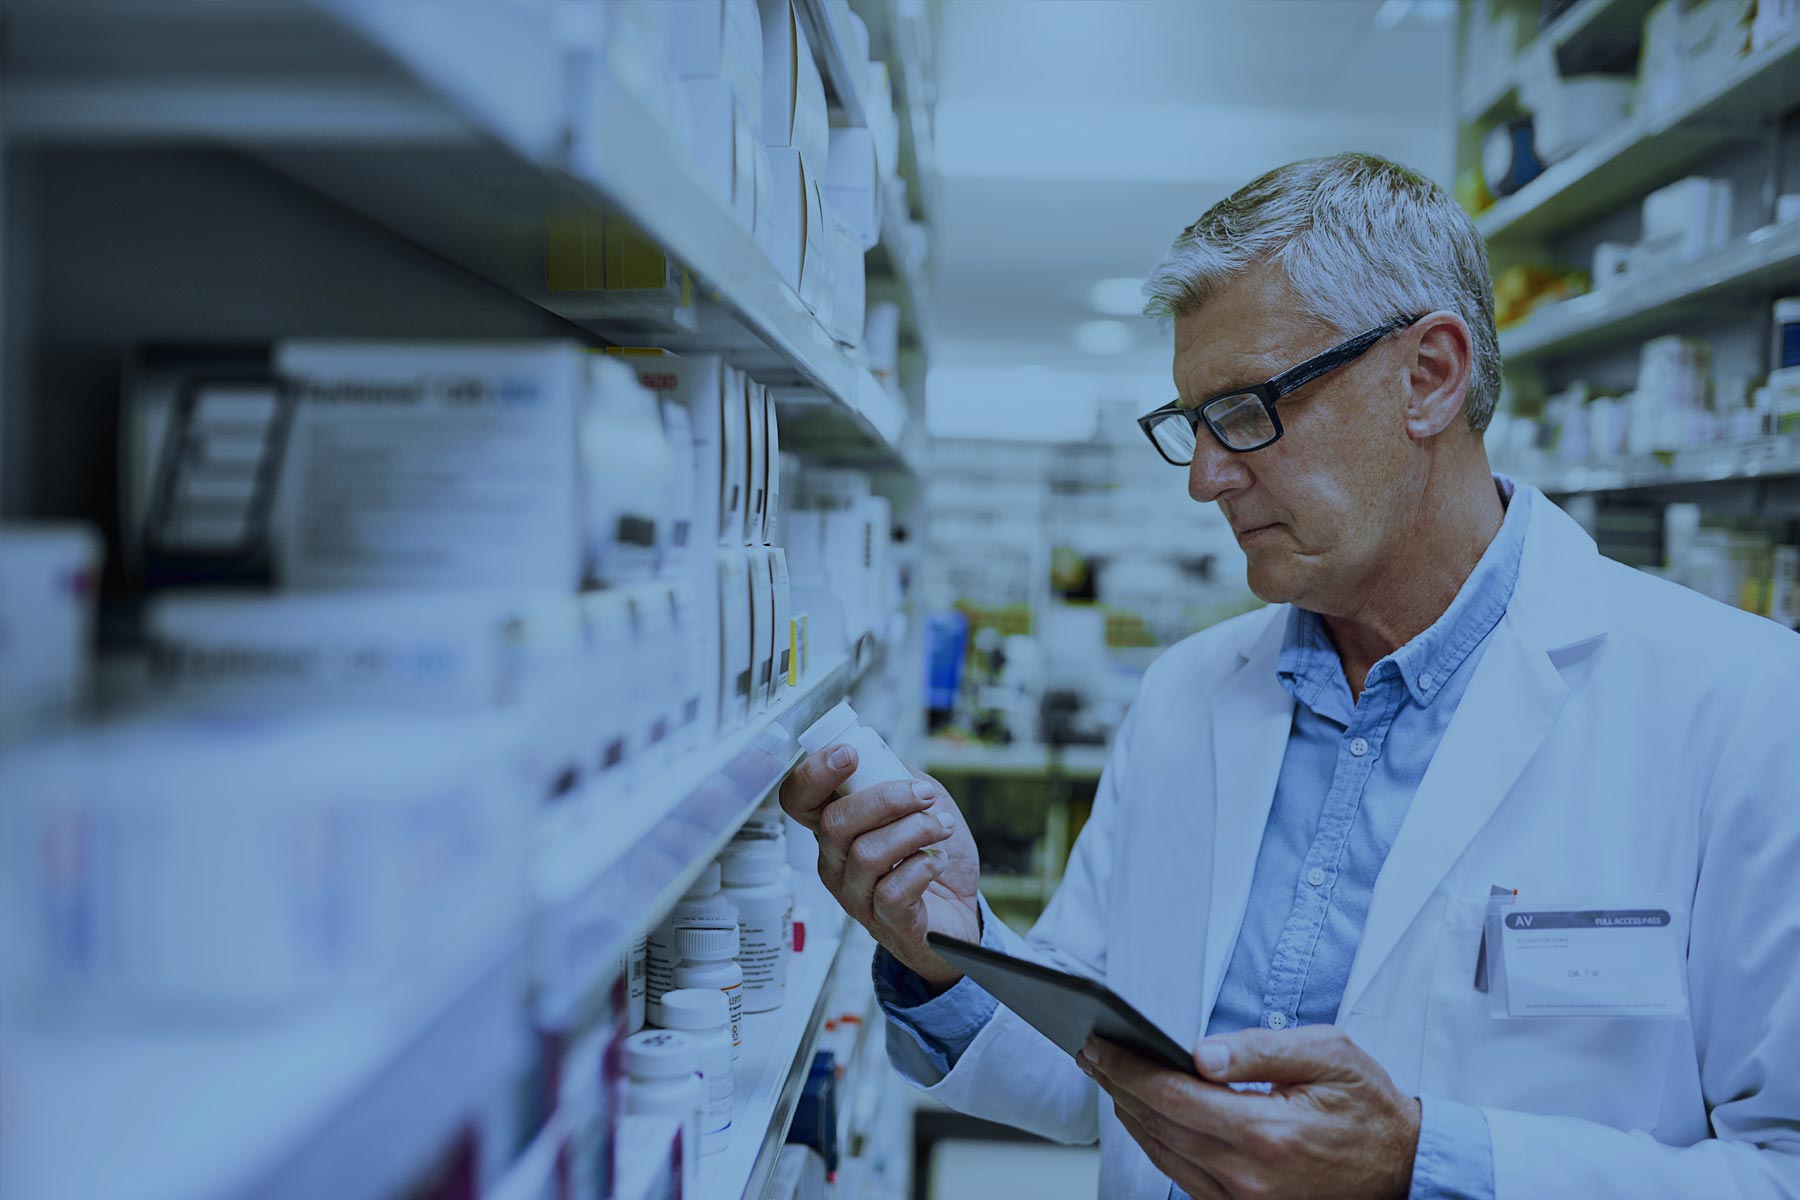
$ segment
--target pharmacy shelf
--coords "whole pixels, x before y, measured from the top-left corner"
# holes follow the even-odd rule
[[[881,241],[869,256],[871,274],[892,280],[894,294],[901,311],[903,343],[910,340],[923,347],[928,346],[928,284],[921,264],[914,261],[903,249],[909,217],[901,198],[904,190],[897,180],[890,180],[883,195]]]
[[[1636,456],[1607,463],[1561,465],[1520,472],[1520,478],[1550,495],[1571,495],[1800,477],[1800,435],[1785,435],[1742,444],[1707,446],[1643,456]]]
[[[620,953],[675,903],[749,816],[776,789],[801,756],[797,735],[849,694],[859,675],[850,658],[841,655],[815,666],[812,681],[792,689],[771,712],[729,738],[656,773],[654,784],[632,789],[628,798],[612,793],[582,797],[549,817],[540,829],[533,870],[533,889],[539,909],[532,940],[545,970],[557,973],[557,995],[585,996],[615,973]]]
[[[1625,283],[1537,309],[1528,320],[1499,334],[1503,360],[1510,366],[1582,352],[1669,331],[1670,324],[1687,316],[1717,314],[1720,300],[1742,299],[1747,307],[1766,304],[1767,292],[1800,283],[1800,221],[1784,225],[1764,227],[1699,260],[1631,278]]]
[[[759,1200],[785,1143],[824,1022],[832,983],[844,960],[846,920],[842,913],[811,914],[806,949],[789,960],[788,992],[781,1007],[766,1013],[745,1015],[742,1025],[743,1053],[735,1071],[731,1137],[724,1151],[702,1159],[700,1193],[704,1200]]]
[[[858,406],[867,373],[814,317],[628,76],[630,64],[564,52],[549,6],[468,5],[456,21],[438,20],[427,5],[365,5],[352,0],[248,0],[227,6],[204,0],[149,0],[127,7],[105,0],[18,0],[7,45],[9,136],[23,143],[201,145],[234,149],[332,202],[569,322],[572,331],[637,341],[648,335],[671,350],[715,350],[766,383],[812,388],[833,403],[869,458],[906,465]],[[601,292],[551,292],[543,263],[550,215],[593,210],[622,214],[694,277],[698,311]]]
[[[1640,40],[1643,20],[1656,0],[1578,0],[1546,27],[1514,59],[1514,69],[1507,72],[1482,93],[1467,98],[1460,107],[1461,120],[1466,124],[1477,124],[1490,118],[1516,91],[1518,83],[1518,64],[1542,42],[1558,52],[1587,46],[1635,44]]]
[[[104,1196],[111,1200],[377,1200],[410,1193],[423,1172],[511,1079],[523,1054],[520,1002],[526,983],[523,947],[516,928],[476,949],[412,974],[392,988],[290,1019],[164,1023],[152,1028],[38,1012],[9,997],[0,1037],[6,1072],[7,1153],[0,1157],[0,1195],[21,1197]]]
[[[1514,195],[1501,199],[1474,221],[1478,230],[1487,240],[1521,240],[1552,233],[1625,204],[1678,177],[1707,154],[1737,140],[1767,135],[1761,120],[1800,104],[1800,31],[1795,31],[1743,58],[1696,90],[1686,101],[1661,114],[1634,116],[1614,132],[1554,165]]]
[[[796,0],[795,8],[803,24],[825,84],[843,119],[840,124],[851,127],[866,128],[867,120],[862,94],[864,69],[849,28],[848,12],[841,0]]]
[[[994,775],[1040,776],[1054,774],[1071,779],[1098,779],[1107,761],[1107,749],[1099,746],[1070,746],[1055,748],[1039,743],[1018,743],[1002,746],[933,738],[927,745],[925,759],[928,773],[947,772]]]

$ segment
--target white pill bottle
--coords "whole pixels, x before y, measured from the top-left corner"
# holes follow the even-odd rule
[[[832,708],[799,735],[799,743],[809,756],[840,742],[850,745],[858,755],[857,769],[837,790],[838,795],[846,795],[881,783],[911,781],[912,774],[875,731],[862,722],[847,700]]]
[[[704,1155],[716,1154],[726,1148],[733,1109],[734,1070],[732,1049],[727,1029],[728,1015],[726,999],[722,993],[712,988],[688,989],[682,988],[665,993],[662,1005],[664,1019],[670,1028],[694,1039],[698,1047],[700,1073],[706,1086],[706,1101],[701,1132],[701,1150]]]
[[[647,940],[647,1018],[651,1024],[661,1025],[660,999],[665,992],[675,988],[674,971],[683,959],[678,937],[682,930],[736,930],[738,923],[735,906],[720,893],[720,866],[714,862],[708,864],[662,924],[652,931]]]
[[[737,960],[743,972],[744,1009],[749,1012],[764,1012],[778,1008],[785,998],[792,914],[792,892],[781,876],[786,863],[785,847],[772,838],[731,844],[720,859],[724,895],[737,906],[739,917],[739,945]]]
[[[665,1116],[681,1121],[681,1196],[698,1195],[701,1148],[708,1096],[701,1070],[701,1048],[699,1042],[684,1032],[653,1030],[631,1035],[625,1042],[626,1081],[623,1106],[625,1114]]]

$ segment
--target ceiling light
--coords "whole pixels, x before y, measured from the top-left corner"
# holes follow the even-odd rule
[[[1099,313],[1116,316],[1135,316],[1141,314],[1144,303],[1142,292],[1144,280],[1137,277],[1113,277],[1099,280],[1089,290],[1089,301],[1092,308]]]
[[[1132,331],[1125,323],[1115,320],[1097,320],[1080,323],[1074,331],[1074,341],[1077,348],[1088,354],[1106,356],[1122,354],[1131,348],[1133,341]]]

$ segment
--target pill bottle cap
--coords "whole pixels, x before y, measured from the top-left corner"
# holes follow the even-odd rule
[[[847,700],[841,701],[800,734],[798,740],[803,749],[809,754],[815,753],[835,743],[859,721],[857,715]]]
[[[650,1030],[631,1035],[625,1042],[626,1066],[629,1077],[646,1080],[681,1079],[693,1074],[699,1067],[699,1048],[694,1039],[684,1033],[661,1030]]]
[[[734,926],[722,929],[704,928],[678,928],[676,932],[677,949],[683,959],[698,961],[717,961],[735,958],[740,949],[740,931]]]
[[[772,840],[738,842],[729,847],[720,859],[723,883],[728,886],[741,885],[756,885],[774,882],[786,860],[785,847]]]
[[[719,865],[715,862],[708,864],[684,894],[684,899],[702,899],[718,891],[721,886],[722,879]]]
[[[729,1020],[729,1003],[723,991],[712,988],[673,989],[662,996],[662,1024],[669,1030],[694,1030],[709,1032],[726,1028]]]

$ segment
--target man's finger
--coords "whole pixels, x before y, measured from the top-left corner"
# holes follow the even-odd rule
[[[1270,1115],[1269,1105],[1278,1102],[1268,1095],[1252,1092],[1240,1093],[1222,1085],[1186,1076],[1105,1040],[1095,1039],[1084,1049],[1097,1081],[1113,1096],[1116,1105],[1131,1105],[1142,1111],[1166,1113],[1179,1109],[1183,1126],[1233,1147],[1241,1145],[1248,1126]]]
[[[947,839],[950,835],[946,820],[932,811],[918,811],[858,836],[848,847],[844,872],[844,887],[853,891],[872,889],[901,861],[916,853]]]
[[[895,867],[874,884],[871,893],[871,910],[875,920],[882,924],[898,928],[906,927],[909,915],[941,872],[943,863],[936,857],[916,852]]]
[[[1331,1025],[1311,1025],[1288,1030],[1252,1029],[1202,1040],[1195,1048],[1195,1063],[1203,1077],[1218,1083],[1266,1082],[1276,1084],[1295,1084],[1315,1082],[1356,1082],[1368,1077],[1361,1053],[1341,1030]]]
[[[1115,1114],[1128,1133],[1145,1152],[1157,1169],[1179,1185],[1192,1200],[1232,1200],[1229,1194],[1204,1167],[1169,1144],[1160,1140],[1137,1118],[1115,1107]]]
[[[795,767],[780,789],[780,802],[783,810],[808,829],[817,832],[820,811],[832,801],[836,789],[847,780],[856,769],[857,755],[854,749],[846,744],[836,744],[806,757]]]
[[[819,842],[821,875],[830,887],[844,878],[850,845],[865,834],[893,823],[929,806],[935,793],[928,785],[916,782],[891,782],[864,789],[827,804],[819,814],[816,830]]]

